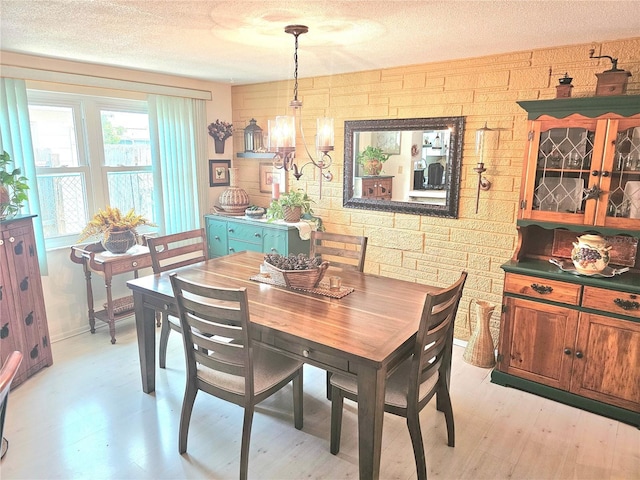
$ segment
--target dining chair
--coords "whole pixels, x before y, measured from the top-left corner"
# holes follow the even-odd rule
[[[153,273],[157,274],[197,263],[207,259],[207,244],[204,228],[156,237],[145,237],[151,256]],[[161,311],[161,332],[159,346],[159,368],[166,368],[166,354],[169,336],[171,330],[181,333],[180,323],[178,319],[170,315],[165,311]]]
[[[437,408],[444,412],[447,427],[448,445],[453,448],[455,444],[454,420],[449,390],[449,380],[453,338],[453,327],[467,273],[463,271],[460,278],[451,286],[436,294],[427,294],[412,355],[399,365],[387,378],[384,408],[386,412],[406,418],[407,424],[413,447],[418,479],[427,479],[425,454],[420,425],[419,414],[433,396],[437,394]],[[332,399],[330,452],[335,455],[339,453],[343,405],[343,399],[347,398],[357,402],[357,381],[355,377],[336,373],[331,376]]]
[[[247,288],[224,288],[195,283],[183,278],[174,272],[169,276],[177,303],[182,330],[186,365],[186,385],[179,426],[179,453],[185,453],[191,415],[196,396],[200,390],[244,408],[244,420],[242,432],[240,466],[240,479],[247,479],[250,436],[255,405],[259,403],[293,381],[294,424],[296,429],[303,429],[303,363],[254,344],[250,319]]]
[[[321,256],[324,260],[328,260],[332,266],[336,266],[341,268],[354,269],[362,273],[364,269],[368,237],[339,234],[312,230],[310,240],[310,257]]]
[[[7,358],[0,372],[0,437],[1,441],[0,452],[0,458],[4,457],[8,448],[8,442],[3,435],[6,410],[7,410],[8,397],[11,385],[21,363],[23,355],[20,351],[13,351]]]
[[[364,236],[357,236],[316,231],[312,231],[310,239],[310,259],[320,255],[323,260],[328,260],[331,266],[359,271],[363,272],[364,268],[368,238]],[[326,398],[331,401],[331,391],[330,380],[332,372],[327,371],[326,378]],[[345,248],[350,245],[353,248]]]

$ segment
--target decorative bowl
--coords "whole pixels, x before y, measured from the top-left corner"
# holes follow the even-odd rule
[[[327,261],[322,262],[319,267],[303,270],[282,270],[264,260],[264,270],[271,275],[274,281],[278,283],[283,284],[290,288],[305,289],[311,289],[316,287],[322,279],[329,265]]]
[[[245,210],[245,216],[249,217],[250,218],[260,218],[264,215],[266,211],[264,208],[260,207],[250,207],[246,209]]]

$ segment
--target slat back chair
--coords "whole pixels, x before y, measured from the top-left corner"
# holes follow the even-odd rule
[[[8,441],[4,438],[3,434],[6,410],[7,411],[8,397],[12,382],[16,375],[22,361],[23,355],[20,351],[14,351],[6,358],[5,362],[0,371],[0,437],[1,441],[0,450],[0,458],[4,457],[8,449]]]
[[[413,446],[418,479],[427,479],[426,461],[419,419],[419,413],[435,394],[437,398],[437,406],[444,414],[447,428],[448,446],[455,447],[455,429],[449,389],[450,366],[453,342],[453,326],[467,274],[463,271],[459,280],[446,289],[436,294],[427,294],[412,356],[406,360],[388,377],[385,394],[385,411],[405,418]],[[357,402],[357,382],[355,378],[335,373],[331,378],[332,395],[330,452],[337,455],[340,447],[343,399],[348,398]]]
[[[328,260],[332,266],[337,266],[342,268],[353,269],[363,272],[366,254],[367,241],[367,237],[339,234],[326,232],[312,231],[311,236],[310,257],[321,256],[324,260]]]
[[[151,256],[153,273],[157,274],[197,263],[207,259],[207,247],[205,229],[201,228],[184,232],[156,237],[145,237]],[[180,334],[181,328],[178,319],[168,315],[167,311],[162,311],[161,332],[159,347],[159,368],[166,368],[166,355],[169,336],[172,329]]]
[[[241,445],[240,478],[247,479],[249,447],[254,406],[293,381],[294,423],[297,430],[303,427],[302,399],[303,395],[302,363],[298,361],[253,344],[248,300],[246,288],[222,288],[194,283],[180,277],[178,273],[172,273],[170,277],[175,297],[177,301],[182,329],[186,366],[186,386],[179,425],[179,450],[181,454],[186,452],[189,424],[196,395],[200,390],[244,408],[244,420]]]
[[[310,239],[310,259],[319,256],[324,260],[329,261],[331,266],[336,266],[342,268],[356,270],[363,273],[364,268],[368,238],[363,236],[356,236],[326,232],[312,231]],[[331,395],[330,380],[332,373],[328,371],[326,375],[326,393],[327,399],[331,400]]]

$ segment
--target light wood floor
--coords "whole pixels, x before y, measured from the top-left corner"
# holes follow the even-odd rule
[[[177,450],[177,431],[183,391],[184,373],[181,338],[172,332],[166,370],[157,370],[157,390],[152,396],[142,393],[133,320],[126,320],[117,325],[117,345],[110,345],[107,329],[100,328],[94,336],[88,333],[53,344],[54,364],[11,392],[5,432],[11,446],[0,466],[1,479],[125,479],[234,478],[238,476],[242,412],[240,408],[200,393],[194,407],[187,454],[180,456]],[[462,347],[455,348],[452,382],[452,397],[456,427],[456,448],[447,448],[444,418],[431,404],[424,409],[421,416],[430,479],[640,479],[640,429],[513,389],[490,384],[488,370],[470,366],[462,361]],[[325,372],[305,365],[304,430],[294,430],[290,386],[262,404],[254,417],[249,470],[250,478],[273,479],[341,479],[358,477],[356,405],[346,401],[341,452],[336,456],[329,454],[329,431],[330,403],[324,398]],[[401,419],[387,414],[384,421],[381,479],[411,479],[416,477],[408,430]]]

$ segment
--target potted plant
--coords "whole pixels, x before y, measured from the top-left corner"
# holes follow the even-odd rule
[[[382,148],[378,147],[368,146],[363,151],[358,154],[357,161],[364,167],[364,172],[368,175],[379,175],[385,162],[389,159],[390,155],[383,152]]]
[[[99,210],[82,231],[79,241],[92,237],[101,236],[102,245],[107,250],[113,253],[124,253],[129,249],[136,244],[136,227],[144,225],[156,226],[141,215],[136,215],[133,209],[129,210],[126,215],[122,215],[119,209],[108,206],[104,211]]]
[[[315,202],[301,189],[297,189],[283,194],[277,199],[273,200],[267,210],[267,219],[270,221],[282,219],[286,222],[290,222],[294,223],[300,221],[302,214],[313,214],[311,204]]]
[[[18,168],[10,168],[11,161],[10,156],[5,150],[0,156],[0,219],[17,214],[21,209],[23,204],[27,199],[27,191],[29,188],[27,184],[27,178],[21,175],[21,170]]]

